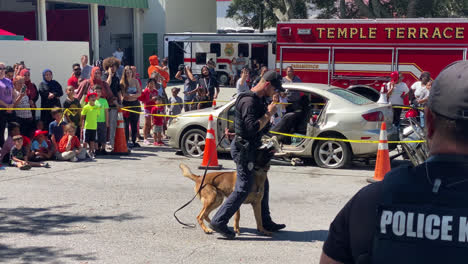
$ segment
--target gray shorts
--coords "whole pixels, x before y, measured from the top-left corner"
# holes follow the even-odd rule
[[[164,132],[163,131],[163,126],[153,126],[153,133],[155,134]]]
[[[97,125],[97,142],[103,144],[105,144],[107,140],[107,129],[106,122],[98,122]]]

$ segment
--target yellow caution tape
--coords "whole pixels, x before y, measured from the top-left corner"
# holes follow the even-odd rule
[[[302,135],[284,133],[273,131],[268,131],[272,134],[296,138],[300,138],[316,140],[333,141],[355,143],[366,143],[375,144],[379,143],[379,140],[356,140],[336,138],[317,137],[313,137]],[[77,113],[74,113],[70,110],[80,110],[83,108],[62,108],[55,107],[51,108],[0,108],[0,110],[12,110],[10,111],[19,110],[54,110],[59,109],[64,110],[64,115],[70,114],[74,116]],[[162,106],[179,105],[190,104],[207,103],[213,101],[203,101],[199,102],[190,102],[166,104],[150,105],[151,106]],[[128,106],[120,108],[121,110],[138,114],[146,114],[146,113],[129,109],[130,108],[140,108],[143,106]],[[427,142],[424,140],[414,140],[410,141],[388,141],[386,142],[392,144],[411,143],[422,143]],[[153,114],[148,114],[146,115],[175,118],[182,116],[180,115]],[[211,116],[207,114],[205,115],[185,115],[182,117],[207,117]],[[215,118],[232,123],[235,121],[224,118],[216,116],[212,116]],[[400,106],[393,106],[393,108],[409,109],[413,109],[412,107]],[[316,103],[313,105],[326,105],[323,103]],[[279,104],[292,104],[290,103],[276,103]],[[219,102],[231,102],[229,101],[216,101]],[[420,109],[425,109],[423,108],[417,108]]]

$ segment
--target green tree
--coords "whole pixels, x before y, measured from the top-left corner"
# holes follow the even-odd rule
[[[466,17],[468,14],[468,0],[366,0],[311,0],[311,2],[316,9],[320,11],[318,18],[390,18],[394,17],[398,18],[403,17],[411,18],[426,17]]]
[[[262,32],[265,27],[275,27],[278,21],[287,21],[291,19],[307,18],[307,13],[308,9],[307,4],[308,0],[265,0],[261,1],[257,0],[233,0],[227,11],[227,17],[232,18],[237,21],[240,25],[254,28]]]

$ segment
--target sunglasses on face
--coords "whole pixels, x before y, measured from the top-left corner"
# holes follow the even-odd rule
[[[16,138],[18,139],[13,139],[13,141],[23,141],[23,139],[21,138]]]
[[[76,69],[72,69],[75,71],[81,71],[81,68],[74,68]]]
[[[5,70],[7,68],[3,67],[0,67],[0,70]]]

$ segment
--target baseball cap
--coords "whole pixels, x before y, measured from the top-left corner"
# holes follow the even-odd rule
[[[87,95],[85,99],[85,102],[89,102],[89,97],[93,96],[97,97],[99,95],[96,93],[91,93],[87,94]]]
[[[275,91],[280,92],[284,92],[285,90],[282,86],[282,77],[280,74],[273,70],[269,70],[271,71],[267,71],[263,76],[263,79],[266,81],[271,83],[271,85],[275,87]]]
[[[434,112],[449,119],[456,120],[464,120],[468,121],[468,61],[457,61],[447,66],[438,76],[433,83],[428,101],[429,108]]]

